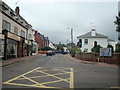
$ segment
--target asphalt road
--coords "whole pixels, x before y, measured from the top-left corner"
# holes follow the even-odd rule
[[[84,63],[74,59],[67,55],[66,55],[57,54],[53,56],[39,55],[37,56],[33,59],[19,62],[19,63],[12,64],[8,66],[3,67],[2,70],[3,88],[109,88],[113,87],[118,88],[118,66],[102,64],[94,63]]]

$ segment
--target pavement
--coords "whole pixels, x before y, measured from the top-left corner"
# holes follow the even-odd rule
[[[0,65],[1,65],[3,66],[2,67],[12,64],[23,61],[32,59],[36,57],[37,55],[33,56],[28,56],[17,58],[10,59],[4,60],[2,60],[2,64],[1,63]]]

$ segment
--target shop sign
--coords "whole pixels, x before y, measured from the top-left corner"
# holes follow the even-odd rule
[[[20,41],[20,37],[14,34],[8,32],[8,37],[17,41]]]
[[[28,40],[25,40],[25,44],[28,44]]]

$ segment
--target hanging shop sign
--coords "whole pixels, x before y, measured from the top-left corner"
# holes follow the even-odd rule
[[[16,35],[9,32],[8,33],[8,38],[15,39],[13,40],[20,41],[20,37]]]
[[[25,44],[32,45],[32,42],[28,40],[25,40]]]

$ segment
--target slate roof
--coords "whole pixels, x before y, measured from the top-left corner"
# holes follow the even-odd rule
[[[108,37],[108,41],[113,42],[115,42],[115,40],[113,40],[109,38]]]
[[[87,33],[77,37],[78,38],[109,38],[107,36],[100,34],[96,33],[96,36],[91,36],[91,32],[89,32]]]

